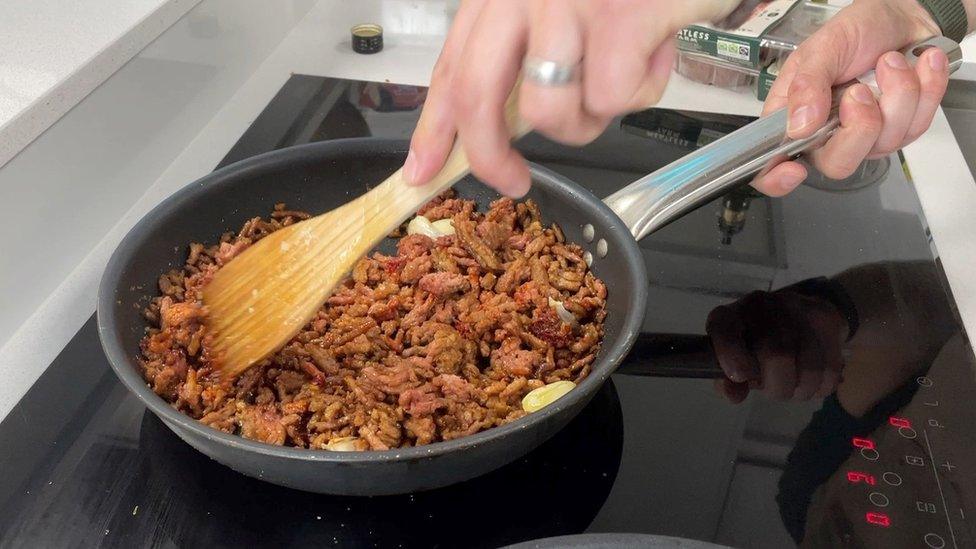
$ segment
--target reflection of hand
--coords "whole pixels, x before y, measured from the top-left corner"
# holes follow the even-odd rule
[[[674,59],[674,32],[693,22],[724,17],[737,6],[738,0],[685,0],[680,2],[657,0],[466,0],[461,4],[432,75],[430,90],[403,169],[406,179],[416,185],[430,180],[442,166],[457,135],[463,144],[474,175],[506,195],[520,196],[529,190],[529,172],[523,158],[511,147],[504,119],[504,104],[520,72],[523,55],[570,66],[580,63],[582,77],[565,85],[546,87],[525,80],[520,93],[520,113],[537,131],[563,143],[582,144],[597,138],[614,116],[656,103],[664,90]]]
[[[827,396],[837,387],[843,365],[842,346],[849,328],[847,321],[834,305],[822,299],[804,296],[787,288],[773,293],[753,292],[735,303],[718,307],[709,314],[706,327],[721,367],[728,377],[718,382],[718,388],[730,401],[738,403],[745,399],[751,389],[758,389],[778,400],[807,400],[815,396]]]
[[[923,53],[914,69],[908,65],[904,56],[895,50],[940,33],[929,14],[914,0],[861,0],[842,10],[801,45],[786,61],[771,90],[764,109],[766,113],[785,107],[789,109],[789,137],[798,138],[810,136],[827,121],[831,100],[831,86],[848,81],[876,67],[878,84],[883,95],[877,100],[864,84],[853,85],[842,97],[839,111],[841,126],[825,145],[809,155],[809,159],[827,178],[842,179],[852,175],[863,159],[890,154],[918,138],[930,125],[948,85],[948,62],[945,53],[935,48]],[[798,162],[785,162],[756,180],[752,185],[768,195],[781,196],[791,191],[806,178],[806,169]]]

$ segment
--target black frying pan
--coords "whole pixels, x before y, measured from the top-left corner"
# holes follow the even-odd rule
[[[643,259],[631,231],[606,204],[567,179],[538,166],[532,166],[533,186],[528,196],[537,202],[546,221],[559,223],[569,241],[581,244],[592,256],[592,269],[609,287],[604,342],[590,374],[577,388],[547,407],[507,425],[455,440],[413,448],[363,452],[334,452],[273,446],[217,431],[175,410],[150,390],[139,373],[138,346],[147,324],[140,313],[155,290],[159,274],[184,263],[188,241],[216,241],[223,232],[240,226],[247,218],[268,213],[276,202],[286,202],[289,207],[317,213],[337,207],[383,179],[403,163],[407,143],[363,138],[315,143],[271,152],[230,165],[194,182],[156,207],[129,232],[110,259],[98,292],[98,325],[101,342],[116,374],[172,431],[198,450],[241,473],[292,488],[333,494],[370,495],[405,493],[444,486],[484,474],[527,453],[558,431],[585,406],[637,341],[649,288]],[[702,337],[676,339],[651,337],[640,340],[643,353],[679,355],[693,358],[669,373],[689,377],[710,377],[721,375]],[[460,194],[485,206],[498,195],[469,177],[455,187]],[[662,370],[644,370],[652,375]]]

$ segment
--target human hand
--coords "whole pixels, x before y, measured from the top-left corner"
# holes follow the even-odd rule
[[[426,183],[441,168],[457,136],[461,141],[475,176],[504,194],[519,197],[529,190],[530,178],[525,160],[511,147],[503,113],[504,104],[517,79],[525,56],[572,66],[580,62],[582,77],[560,86],[542,86],[527,79],[521,86],[519,101],[520,115],[537,131],[562,143],[581,145],[599,136],[614,116],[651,105],[660,98],[673,64],[675,31],[693,22],[721,19],[735,8],[739,0],[691,0],[680,2],[658,0],[465,0],[461,5],[432,74],[430,90],[405,163],[404,174],[414,184]]]
[[[842,349],[849,327],[846,319],[832,303],[822,299],[805,296],[785,288],[776,292],[754,292],[732,304],[718,307],[710,313],[706,326],[718,361],[727,378],[716,381],[718,390],[734,403],[743,401],[751,389],[759,390],[778,400],[808,400],[815,396],[827,396],[837,387],[843,365]]]
[[[822,147],[808,154],[808,158],[817,169],[831,179],[842,179],[852,175],[864,159],[885,156],[912,142],[928,129],[947,88],[949,72],[946,54],[935,47],[923,53],[914,68],[909,66],[904,56],[895,50],[940,33],[939,28],[925,9],[914,0],[860,0],[842,10],[798,48],[786,61],[770,92],[764,107],[764,114],[787,106],[789,113],[788,135],[792,138],[808,137],[825,124],[830,111],[832,85],[846,82],[873,68],[877,70],[877,80],[882,95],[878,100],[864,83],[849,88],[842,97],[839,111],[841,126]],[[770,196],[782,196],[796,188],[807,176],[805,167],[797,162],[785,162],[753,180],[753,186]]]

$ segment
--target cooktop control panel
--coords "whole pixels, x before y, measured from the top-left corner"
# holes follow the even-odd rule
[[[972,423],[953,409],[975,401],[971,383],[947,385],[934,376],[920,375],[915,378],[915,393],[910,403],[902,409],[886,417],[881,425],[867,435],[851,437],[849,443],[850,456],[835,475],[824,484],[824,492],[815,496],[808,519],[808,528],[816,528],[814,516],[820,511],[829,523],[833,538],[856,546],[879,547],[919,547],[935,549],[976,547],[972,501],[974,485]],[[823,539],[814,534],[807,541]],[[816,502],[818,495],[828,501]]]

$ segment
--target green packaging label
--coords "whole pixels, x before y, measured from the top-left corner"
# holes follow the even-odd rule
[[[749,62],[751,64],[758,61],[758,48],[754,47],[754,44],[742,41],[725,38],[718,38],[716,41],[716,52],[719,57],[741,61]]]
[[[686,51],[706,54],[712,57],[749,67],[757,67],[760,59],[760,39],[735,36],[724,33],[706,27],[692,26],[680,30],[677,35],[679,49]]]

